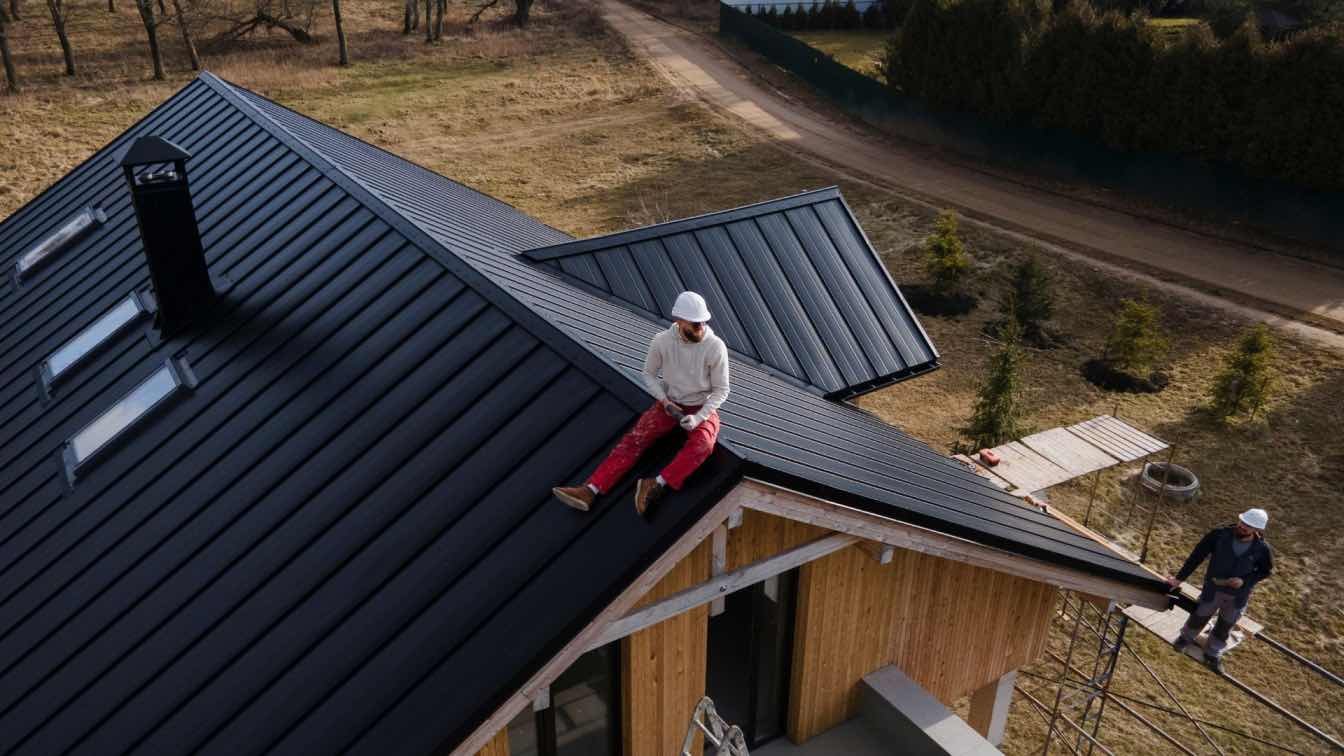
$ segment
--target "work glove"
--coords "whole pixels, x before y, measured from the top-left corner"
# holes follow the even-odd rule
[[[685,415],[679,422],[680,426],[687,431],[693,431],[702,421],[697,415]]]
[[[664,400],[661,403],[662,408],[665,413],[674,418],[680,419],[684,417],[684,413],[681,409],[680,406],[670,401]]]

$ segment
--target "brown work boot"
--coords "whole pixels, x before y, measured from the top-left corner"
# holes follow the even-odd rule
[[[597,495],[586,485],[567,487],[556,487],[551,490],[554,496],[572,508],[582,511],[588,512]]]
[[[640,515],[644,515],[666,494],[666,486],[659,484],[655,478],[638,479],[635,497],[635,509]]]

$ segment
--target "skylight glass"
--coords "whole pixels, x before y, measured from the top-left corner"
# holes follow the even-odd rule
[[[100,208],[86,208],[55,232],[24,253],[18,260],[16,264],[18,275],[24,276],[52,255],[68,246],[97,225],[106,221],[106,216]]]
[[[137,319],[144,311],[139,299],[135,294],[131,294],[69,341],[52,353],[45,363],[47,381],[54,381],[68,369],[83,359],[102,344],[106,340]]]
[[[69,442],[69,450],[74,464],[79,465],[85,462],[117,436],[138,422],[152,409],[173,394],[182,384],[170,363],[165,363],[162,367],[96,419],[72,437]]]

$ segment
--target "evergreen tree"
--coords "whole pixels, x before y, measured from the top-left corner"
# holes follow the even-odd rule
[[[1015,321],[1020,327],[1025,338],[1038,341],[1043,335],[1042,324],[1053,316],[1054,298],[1053,284],[1048,272],[1035,256],[1029,256],[1014,267],[1011,275],[1009,294],[1000,302],[1000,309],[1005,321]]]
[[[1215,417],[1224,420],[1233,415],[1249,411],[1252,418],[1268,397],[1273,383],[1270,368],[1274,352],[1273,339],[1267,326],[1263,323],[1250,328],[1242,334],[1236,351],[1225,359],[1223,371],[1216,378],[1210,393],[1210,407]]]
[[[941,213],[936,222],[934,234],[929,237],[925,247],[925,268],[933,282],[932,288],[935,293],[944,296],[950,296],[959,293],[969,268],[969,260],[965,252],[964,244],[959,235],[957,214],[949,210]]]
[[[848,0],[839,13],[839,21],[836,26],[845,29],[856,29],[861,27],[862,23],[862,17],[858,10],[854,0]]]
[[[862,15],[863,26],[865,29],[874,30],[885,28],[885,20],[882,14],[882,4],[876,0],[873,1],[864,11]]]
[[[1161,332],[1159,310],[1154,306],[1126,298],[1114,321],[1112,331],[1107,340],[1102,360],[1113,368],[1136,377],[1146,377],[1169,349],[1169,343]]]
[[[961,433],[972,442],[972,449],[990,448],[1018,438],[1022,433],[1020,396],[1021,380],[1019,374],[1023,357],[1020,345],[1021,332],[1015,321],[1009,320],[1001,333],[1002,343],[998,351],[988,362],[986,378],[979,388],[971,417]]]
[[[794,12],[792,6],[786,6],[785,10],[780,14],[779,21],[779,25],[781,29],[788,31],[796,29],[794,22]]]

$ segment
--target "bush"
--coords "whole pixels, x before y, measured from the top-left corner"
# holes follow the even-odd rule
[[[1215,417],[1225,420],[1233,415],[1249,412],[1252,418],[1269,396],[1273,381],[1270,369],[1274,351],[1273,339],[1266,324],[1259,324],[1244,332],[1240,339],[1237,350],[1225,359],[1223,371],[1216,378],[1209,395],[1210,408]]]
[[[1112,330],[1106,342],[1102,361],[1113,368],[1133,376],[1145,376],[1152,372],[1158,361],[1164,357],[1169,348],[1169,343],[1161,331],[1157,307],[1126,298],[1114,320]]]
[[[959,235],[957,215],[951,211],[943,211],[936,221],[934,234],[930,236],[925,245],[925,269],[932,280],[932,289],[936,294],[946,297],[953,296],[960,292],[969,268],[969,260],[965,252],[964,244]]]
[[[1213,0],[1212,24],[1223,34],[1221,40],[1204,24],[1191,25],[1174,45],[1159,37],[1141,16],[1097,11],[1084,0],[1072,0],[1054,12],[1046,0],[912,0],[895,44],[889,45],[883,69],[890,87],[939,107],[977,112],[1005,122],[1068,130],[1118,149],[1173,152],[1236,165],[1249,174],[1292,181],[1309,187],[1332,190],[1344,188],[1344,97],[1344,27],[1323,26],[1295,34],[1285,42],[1266,43],[1245,12],[1247,0]],[[888,5],[888,16],[903,13]]]
[[[997,446],[1022,436],[1020,396],[1020,365],[1022,358],[1020,343],[1020,329],[1010,320],[1001,333],[1002,343],[998,351],[988,362],[986,378],[977,391],[977,397],[970,419],[961,432],[971,441],[971,450]]]

